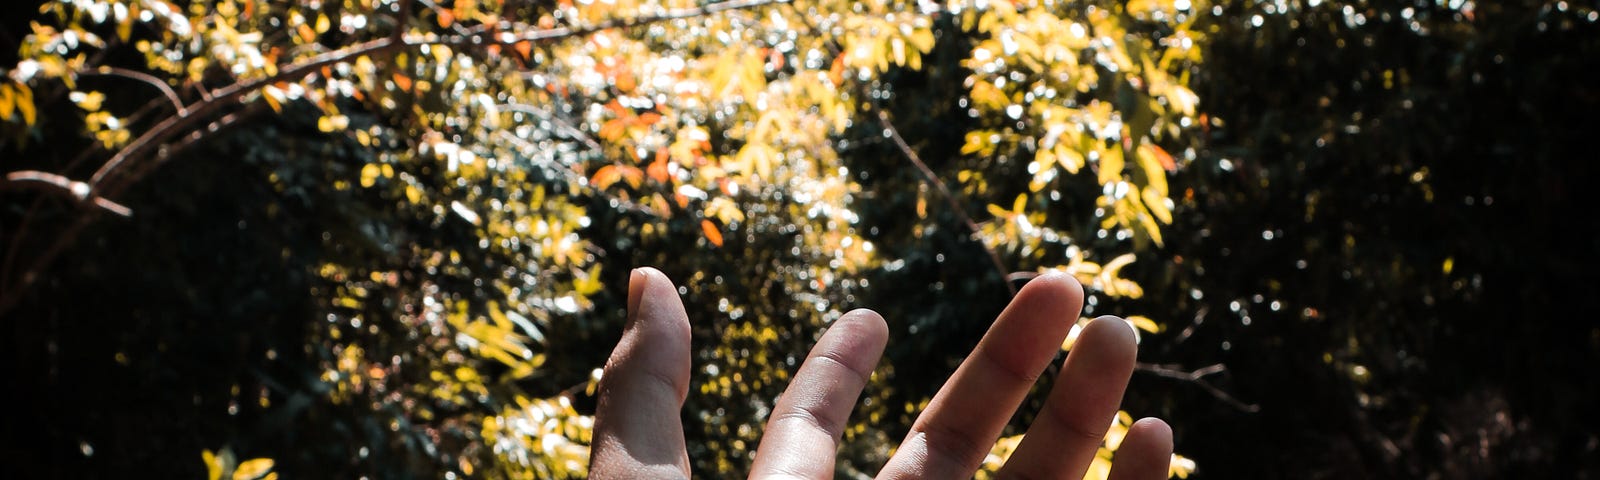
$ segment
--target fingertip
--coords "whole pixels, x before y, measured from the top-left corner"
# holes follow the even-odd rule
[[[818,342],[816,354],[822,354],[840,361],[864,378],[870,376],[882,354],[887,342],[888,330],[886,323],[876,312],[864,309],[858,309],[845,314],[824,333],[823,339]]]
[[[1164,420],[1153,417],[1145,417],[1134,422],[1129,428],[1129,437],[1149,442],[1148,446],[1154,447],[1158,450],[1172,451],[1173,446],[1173,433],[1171,427]]]
[[[1083,307],[1084,290],[1079,282],[1072,276],[1062,272],[1052,271],[1035,278],[1022,287],[1008,305],[1001,316],[1002,320],[1013,317],[1030,324],[1029,330],[1038,329],[1049,337],[1056,337],[1054,344],[1059,345],[1078,318]]]
[[[1072,275],[1059,271],[1052,270],[1037,277],[1025,284],[1019,293],[1019,297],[1023,292],[1037,291],[1041,290],[1056,294],[1064,294],[1074,298],[1082,298],[1084,290],[1082,284]]]
[[[1114,463],[1107,479],[1114,480],[1151,480],[1169,478],[1173,447],[1172,431],[1167,423],[1157,418],[1142,418],[1131,425],[1125,438],[1117,450]]]
[[[1092,320],[1084,329],[1079,338],[1081,342],[1084,338],[1093,337],[1097,339],[1099,344],[1122,347],[1117,351],[1126,350],[1129,356],[1136,356],[1138,337],[1131,324],[1123,318],[1111,315],[1103,315]]]
[[[845,323],[855,325],[862,329],[859,333],[876,338],[887,338],[889,332],[886,322],[881,315],[871,309],[859,308],[846,313],[836,322],[836,326]]]
[[[630,324],[639,318],[641,312],[650,311],[655,317],[665,317],[669,320],[682,320],[687,329],[687,317],[683,313],[682,301],[678,298],[677,286],[666,274],[652,267],[645,266],[636,268],[630,272],[628,307],[628,317]]]

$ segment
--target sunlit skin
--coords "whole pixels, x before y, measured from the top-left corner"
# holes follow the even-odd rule
[[[1056,354],[1082,308],[1083,288],[1071,275],[1047,274],[1030,281],[1015,297],[972,352],[929,403],[877,478],[884,479],[957,479],[972,477],[1022,400]],[[690,386],[690,322],[671,280],[655,269],[635,269],[630,278],[627,327],[606,366],[600,388],[590,472],[595,479],[687,478],[691,475],[680,414]],[[838,319],[815,345],[772,411],[752,469],[751,478],[831,479],[838,445],[852,410],[885,347],[889,330],[880,315],[869,310],[855,310]],[[1102,317],[1088,324],[1080,333],[1035,423],[1000,472],[999,478],[1038,479],[1078,479],[1084,475],[1114,417],[1135,364],[1136,344],[1133,330],[1120,318]],[[1148,418],[1135,422],[1118,451],[1110,480],[1166,479],[1172,447],[1171,429],[1160,419]]]

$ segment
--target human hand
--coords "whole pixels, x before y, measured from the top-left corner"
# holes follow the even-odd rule
[[[1061,346],[1082,307],[1082,286],[1068,274],[1045,274],[1025,285],[912,425],[909,434],[878,475],[879,479],[969,479],[980,465],[1015,410]],[[660,271],[641,267],[630,278],[627,327],[605,367],[600,386],[590,472],[595,479],[689,478],[690,470],[679,412],[688,392],[690,373],[690,326],[674,284]],[[832,477],[837,446],[848,417],[885,347],[889,331],[882,318],[870,310],[855,310],[838,319],[817,342],[773,410],[754,461],[751,478],[824,479]],[[1002,478],[1077,479],[1084,475],[1114,417],[1135,364],[1136,346],[1133,329],[1116,317],[1102,317],[1088,324],[1080,333],[1041,412],[998,475]],[[1171,429],[1159,419],[1147,418],[1134,423],[1117,452],[1111,480],[1166,479],[1172,447]]]

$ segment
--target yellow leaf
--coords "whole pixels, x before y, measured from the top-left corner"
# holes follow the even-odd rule
[[[8,119],[11,115],[14,109],[14,94],[9,84],[0,85],[0,119]]]
[[[1163,224],[1170,224],[1172,221],[1172,213],[1166,204],[1168,199],[1158,193],[1152,188],[1146,188],[1141,191],[1142,198],[1145,206],[1155,218]]]
[[[1123,170],[1125,165],[1122,148],[1118,147],[1113,147],[1104,150],[1099,160],[1098,173],[1098,182],[1103,185],[1121,180]]]
[[[1169,469],[1169,478],[1173,476],[1182,479],[1186,479],[1197,469],[1197,465],[1193,460],[1174,453],[1171,457]]]
[[[233,480],[255,480],[265,475],[274,465],[274,460],[267,458],[258,458],[242,462],[236,469],[233,475]]]
[[[360,186],[368,188],[372,187],[375,183],[376,178],[380,175],[381,170],[377,164],[367,164],[362,169],[360,179]]]
[[[1163,330],[1161,326],[1148,317],[1134,315],[1136,316],[1130,316],[1125,319],[1130,325],[1140,330],[1152,333],[1159,333]]]
[[[128,6],[129,14],[117,22],[116,32],[119,39],[126,43],[130,39],[132,27],[137,15],[138,5],[136,2]]]
[[[282,103],[285,97],[281,90],[273,86],[268,86],[263,88],[262,98],[275,113],[281,113],[282,107]]]
[[[997,205],[993,204],[988,204],[987,207],[988,213],[997,218],[1003,218],[1007,217],[1011,214],[1003,208]]]
[[[589,296],[599,292],[603,287],[600,275],[602,265],[597,263],[574,280],[574,291],[581,296]]]
[[[218,456],[208,449],[202,451],[202,457],[203,461],[206,465],[208,473],[208,480],[220,480],[223,470],[223,466],[219,460]]]
[[[1165,151],[1160,151],[1159,147],[1146,143],[1137,148],[1137,160],[1149,188],[1154,189],[1157,195],[1163,197],[1167,195],[1168,189],[1165,164],[1161,157],[1165,155]]]
[[[725,224],[729,224],[737,222],[741,222],[745,220],[745,216],[736,203],[725,197],[719,197],[714,199],[707,205],[705,213],[709,216],[713,216]]]
[[[913,45],[922,53],[927,53],[931,51],[935,42],[935,36],[930,29],[919,29],[914,31],[910,38]]]
[[[1084,157],[1081,153],[1062,144],[1057,144],[1054,150],[1056,154],[1056,159],[1069,173],[1074,174],[1078,173],[1085,163]]]

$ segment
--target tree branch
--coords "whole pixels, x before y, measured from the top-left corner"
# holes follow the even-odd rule
[[[171,103],[179,116],[186,116],[188,112],[180,98],[174,90],[162,80],[152,75],[143,72],[115,67],[103,66],[95,70],[87,70],[78,72],[79,75],[92,75],[115,76],[136,80],[150,85],[158,89]]]
[[[27,188],[65,196],[80,204],[91,204],[112,213],[125,217],[131,216],[132,212],[129,208],[106,198],[92,195],[88,183],[73,180],[57,174],[30,170],[13,172],[6,175],[4,182],[0,182],[0,189],[19,188]]]
[[[490,37],[483,28],[469,33],[441,37],[433,34],[411,35],[405,34],[405,19],[409,18],[410,2],[403,2],[394,34],[310,57],[300,62],[281,67],[276,75],[232,84],[208,93],[198,85],[202,99],[186,108],[174,92],[159,79],[144,73],[115,69],[101,69],[85,72],[127,77],[157,86],[179,110],[179,114],[157,123],[116,153],[85,182],[73,181],[59,174],[33,170],[8,173],[5,183],[21,187],[41,188],[91,202],[102,209],[123,215],[131,214],[131,210],[108,199],[141,177],[150,168],[138,168],[131,174],[123,171],[132,164],[147,158],[213,115],[238,104],[239,99],[275,83],[307,77],[325,67],[365,56],[382,54],[425,45],[452,45],[473,47],[524,42],[550,42],[612,29],[633,27],[730,11],[787,3],[792,0],[732,0],[694,8],[674,9],[659,14],[611,20],[584,27],[562,27],[534,30],[519,34],[504,32]],[[0,315],[15,306],[23,291],[31,286],[39,271],[57,256],[92,219],[92,215],[82,215],[66,228],[51,246],[39,255],[15,285],[7,285],[5,291],[0,291]],[[200,137],[185,139],[180,147],[199,141],[207,132],[199,132]],[[225,117],[219,124],[232,123]],[[10,271],[0,273],[8,278]]]
[[[151,128],[110,159],[86,182],[95,190],[106,188],[106,184],[129,159],[142,157],[157,145],[163,143],[195,123],[198,118],[207,116],[226,106],[236,104],[235,100],[273,83],[306,76],[324,67],[367,55],[385,53],[404,48],[431,45],[482,46],[492,44],[511,44],[524,41],[546,42],[618,28],[623,28],[707,15],[730,10],[745,9],[789,2],[791,0],[734,0],[695,8],[675,9],[661,14],[605,21],[586,27],[560,27],[530,31],[522,34],[503,33],[489,37],[481,33],[440,37],[435,35],[397,35],[373,40],[314,56],[302,62],[280,68],[278,74],[244,83],[235,83],[217,90],[207,99],[195,105],[190,114],[173,117]]]
[[[1187,382],[1198,386],[1205,390],[1214,397],[1235,408],[1245,412],[1254,413],[1260,411],[1260,406],[1256,404],[1243,402],[1207,381],[1205,377],[1227,371],[1225,365],[1220,363],[1190,371],[1183,371],[1179,366],[1145,363],[1141,362],[1136,364],[1135,371],[1150,373],[1161,377],[1174,379]]]
[[[879,108],[877,115],[880,123],[895,144],[922,175],[924,183],[931,185],[939,192],[958,219],[962,223],[970,230],[973,237],[983,247],[995,270],[1002,280],[1011,296],[1016,296],[1017,290],[1012,282],[1012,278],[999,256],[994,250],[983,244],[981,238],[976,238],[980,233],[980,228],[965,211],[958,198],[927,164],[922,161],[919,156],[902,137],[889,118],[887,112]]]

